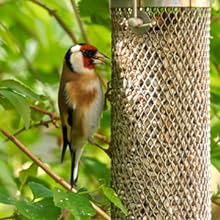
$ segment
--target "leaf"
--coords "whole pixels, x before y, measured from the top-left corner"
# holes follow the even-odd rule
[[[19,179],[21,183],[21,188],[25,185],[28,179],[28,178],[32,176],[32,177],[37,175],[37,168],[38,168],[36,164],[32,163],[29,167],[30,168],[25,169],[21,171],[20,171],[19,175]]]
[[[15,205],[16,201],[16,198],[9,195],[6,190],[0,190],[0,203],[12,205]]]
[[[218,158],[211,158],[211,162],[213,166],[215,166],[218,171],[220,171],[220,159]]]
[[[53,195],[50,189],[49,189],[43,185],[35,182],[29,182],[28,185],[29,185],[31,189],[35,199],[38,198],[49,198],[53,196]]]
[[[10,88],[11,90],[15,91],[20,94],[24,96],[26,96],[32,98],[36,100],[40,100],[45,99],[47,98],[43,95],[39,95],[35,93],[29,88],[25,85],[17,81],[13,80],[9,80],[11,79],[7,80],[4,80],[0,81],[0,87]]]
[[[93,217],[96,213],[89,200],[85,195],[81,195],[78,193],[69,192],[65,192],[57,188],[55,188],[54,192],[53,190],[54,197],[54,201],[55,205],[61,208],[65,208],[69,209],[72,214],[75,218],[77,220],[89,220],[92,215]]]
[[[92,0],[94,1],[88,0],[81,0],[79,3],[79,8],[81,16],[89,16],[96,15],[98,14],[99,16],[108,17],[109,15],[109,5],[108,0],[101,0],[103,1],[97,0]]]
[[[127,216],[127,210],[123,205],[121,201],[116,193],[112,188],[102,186],[104,187],[102,189],[104,194],[109,201],[110,201],[117,207]]]
[[[26,128],[28,128],[30,124],[30,110],[29,105],[25,98],[22,96],[10,90],[6,89],[0,89],[0,95],[1,95],[9,101],[15,109],[19,115],[23,118],[24,122]]]
[[[82,157],[82,160],[84,165],[83,169],[84,173],[88,175],[92,175],[96,177],[97,180],[104,179],[108,184],[110,181],[110,173],[109,169],[106,165],[106,164],[101,162],[95,158],[89,157]]]
[[[15,193],[17,189],[16,185],[14,180],[12,171],[9,166],[8,161],[4,160],[0,160],[0,166],[1,170],[0,179],[0,186],[4,186],[6,189],[7,190],[12,193]]]
[[[103,1],[97,0],[92,0],[94,1],[88,0],[81,0],[79,3],[79,5],[80,15],[84,17],[90,17],[93,24],[100,24],[105,26],[108,28],[110,28],[110,19],[109,8],[109,4],[108,0],[101,0]]]
[[[16,202],[16,206],[18,213],[31,220],[57,220],[60,214],[60,209],[55,206],[54,205],[52,198],[47,198],[35,203],[25,200],[20,200]]]

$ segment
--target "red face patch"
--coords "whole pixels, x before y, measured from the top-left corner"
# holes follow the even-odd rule
[[[88,68],[89,69],[93,69],[94,67],[94,65],[91,58],[85,57],[83,57],[83,61],[84,67]]]
[[[82,44],[80,48],[81,52],[83,50],[92,50],[97,51],[97,48],[91,45],[87,44]]]
[[[93,60],[95,53],[96,55],[97,49],[97,48],[91,45],[87,44],[82,44],[80,48],[81,53],[82,51],[83,58],[83,62],[85,67],[91,69],[95,68],[94,67]]]

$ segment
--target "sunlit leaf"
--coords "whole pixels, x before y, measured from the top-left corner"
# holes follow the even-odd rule
[[[89,16],[93,24],[100,24],[107,27],[108,28],[110,28],[110,24],[109,7],[109,1],[107,0],[101,0],[103,1],[97,0],[92,0],[94,1],[88,0],[81,0],[79,3],[79,8],[81,16],[85,17]]]
[[[1,188],[0,193],[0,203],[12,205],[15,205],[16,201],[16,198],[12,196],[9,195],[6,191],[7,190],[2,190]]]
[[[36,164],[32,163],[28,168],[20,171],[19,174],[19,178],[21,185],[21,189],[23,186],[27,181],[29,177],[35,177],[37,174],[37,168],[38,168]]]
[[[102,189],[104,194],[106,197],[108,199],[117,207],[126,215],[127,215],[127,210],[123,205],[121,201],[115,191],[111,188],[107,187],[103,187]]]
[[[22,96],[21,95],[14,92],[10,90],[6,89],[1,89],[0,87],[0,95],[1,95],[9,101],[16,111],[22,118],[24,122],[26,128],[28,128],[30,124],[30,110],[29,105],[26,99]]]
[[[5,88],[9,88],[14,91],[15,91],[20,94],[24,96],[27,96],[32,98],[36,100],[42,100],[46,99],[46,97],[42,95],[39,95],[34,92],[29,88],[23,84],[17,81],[13,80],[9,80],[11,79],[7,80],[4,80],[0,81],[0,89],[1,87]]]
[[[35,199],[38,198],[47,198],[52,197],[52,193],[50,189],[49,189],[43,185],[35,182],[29,182],[28,185],[29,185],[31,189]]]
[[[54,201],[55,205],[61,208],[65,208],[69,209],[72,214],[75,218],[77,220],[89,220],[91,216],[94,216],[95,214],[96,213],[89,200],[85,195],[77,193],[69,192],[65,192],[61,190],[56,188],[53,193],[54,195]]]
[[[107,182],[105,183],[109,183],[110,179],[110,173],[109,168],[105,165],[107,164],[102,163],[98,160],[94,158],[88,157],[83,157],[82,159],[84,166],[84,172],[91,176],[92,174],[98,180],[103,179]]]
[[[60,209],[54,206],[54,204],[52,198],[47,198],[35,203],[25,200],[20,200],[16,202],[16,206],[18,213],[31,220],[57,220],[60,214]]]
[[[109,17],[109,1],[107,0],[101,0],[103,1],[97,0],[92,0],[94,1],[88,0],[81,0],[79,3],[79,7],[81,16],[87,16],[98,15],[104,17]]]
[[[5,186],[6,189],[10,191],[16,191],[16,185],[12,175],[12,172],[9,167],[8,161],[0,160],[0,168],[1,172],[0,177],[0,186]]]

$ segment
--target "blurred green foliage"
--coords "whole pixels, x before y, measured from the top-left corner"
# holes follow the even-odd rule
[[[211,43],[210,47],[211,51],[210,55],[210,59],[211,81],[211,161],[214,166],[220,171],[220,1],[215,1],[213,5],[212,15],[211,22]]]
[[[27,129],[18,136],[19,140],[23,143],[43,161],[48,164],[48,167],[64,179],[69,180],[70,157],[67,157],[64,163],[60,165],[61,131],[51,124],[47,127],[43,126],[36,126],[39,122],[51,119],[48,115],[31,109],[30,105],[36,105],[50,112],[58,113],[57,104],[57,96],[59,77],[65,52],[73,43],[67,34],[52,15],[41,7],[28,0],[1,0],[0,5],[0,123],[0,128],[4,128],[13,134],[23,127]],[[70,209],[70,219],[89,219],[95,213],[88,200],[96,201],[105,211],[109,212],[110,205],[109,200],[119,207],[126,215],[126,211],[112,189],[108,187],[110,183],[110,158],[101,150],[91,145],[87,146],[80,164],[79,186],[81,188],[77,194],[61,191],[60,186],[27,158],[16,146],[6,139],[4,135],[0,134],[0,165],[1,169],[0,180],[0,218],[11,216],[17,219],[57,219],[61,212],[61,208],[66,207]],[[211,60],[210,64],[211,74],[211,160],[214,166],[220,171],[220,54],[220,28],[219,1],[215,1],[213,5],[211,24]],[[110,18],[108,6],[108,0],[77,0],[78,5],[86,34],[90,43],[96,45],[100,51],[111,57],[111,41]],[[44,0],[42,2],[57,13],[75,35],[78,42],[84,42],[81,31],[70,0]],[[110,106],[103,115],[99,132],[110,139]],[[110,65],[101,66],[99,70],[106,79],[110,81]],[[70,204],[85,204],[80,209]]]

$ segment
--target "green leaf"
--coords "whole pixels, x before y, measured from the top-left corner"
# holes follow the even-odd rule
[[[218,158],[211,158],[211,161],[212,165],[216,167],[219,172],[220,170],[220,159]]]
[[[109,201],[110,201],[117,207],[127,216],[127,210],[123,205],[121,201],[115,191],[111,188],[107,187],[103,187],[102,189],[104,194]]]
[[[28,128],[30,124],[30,110],[29,105],[25,98],[22,96],[10,90],[6,89],[0,89],[0,95],[1,95],[9,101],[15,109],[19,115],[23,118],[24,122],[26,128]]]
[[[91,216],[94,216],[95,214],[96,213],[89,200],[85,195],[82,195],[78,193],[69,192],[65,192],[57,188],[55,188],[53,192],[54,196],[54,201],[55,205],[61,208],[65,208],[69,209],[73,216],[74,216],[76,220],[89,220]]]
[[[28,184],[30,187],[33,193],[35,199],[38,198],[49,198],[53,196],[53,195],[50,189],[49,189],[43,185],[35,182],[29,182]]]
[[[16,198],[9,195],[6,191],[7,190],[0,190],[0,203],[12,205],[15,205],[16,202]]]
[[[35,177],[37,174],[37,168],[38,168],[36,164],[32,163],[29,168],[25,169],[21,171],[20,171],[19,175],[19,179],[21,183],[21,188],[25,185],[29,177]]]
[[[88,16],[97,15],[97,11],[99,15],[99,16],[108,17],[109,15],[109,5],[108,0],[101,0],[103,1],[97,0],[92,0],[94,1],[88,0],[81,0],[79,3],[79,7],[81,16]]]
[[[81,16],[86,17],[90,17],[92,24],[100,24],[110,28],[110,19],[109,8],[109,4],[108,0],[101,0],[103,1],[97,0],[92,0],[94,1],[88,0],[81,0],[79,3],[79,8]]]
[[[13,80],[9,80],[11,79],[7,80],[4,80],[0,81],[0,87],[9,88],[14,91],[15,91],[20,94],[24,96],[26,96],[32,98],[36,100],[39,100],[46,99],[46,97],[42,95],[39,95],[35,93],[29,88],[25,85],[17,81]]]
[[[8,192],[15,193],[17,189],[15,188],[17,188],[14,180],[12,171],[9,166],[8,161],[7,161],[3,159],[4,160],[0,160],[1,175],[0,176],[0,186],[4,186],[7,190]]]
[[[106,164],[101,162],[95,158],[89,157],[82,157],[82,160],[84,165],[83,170],[85,174],[90,175],[94,175],[97,180],[104,179],[106,183],[109,183],[110,181],[110,173],[109,169],[106,165]]]
[[[16,206],[18,213],[31,220],[57,220],[60,214],[60,209],[55,206],[54,205],[52,198],[47,198],[35,203],[25,200],[20,200],[16,202]]]

